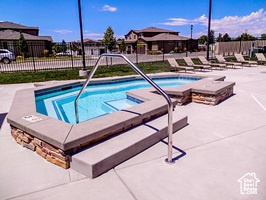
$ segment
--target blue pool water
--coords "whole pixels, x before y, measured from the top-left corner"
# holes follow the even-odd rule
[[[96,84],[89,84],[79,100],[78,108],[79,110],[79,120],[80,122],[84,121],[101,116],[123,109],[142,103],[142,101],[127,96],[126,93],[127,91],[134,90],[142,88],[147,88],[152,87],[144,80],[133,80],[127,81],[120,81]],[[81,88],[81,85],[77,85],[71,87],[58,89],[53,91],[37,92],[36,95],[36,106],[37,112],[41,113],[60,120],[73,124],[75,124],[75,116],[74,101],[77,95]],[[164,87],[175,87],[198,80],[197,78],[174,77],[176,78],[157,78],[153,79],[159,86]]]

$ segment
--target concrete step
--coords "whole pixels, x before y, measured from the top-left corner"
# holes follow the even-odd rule
[[[72,156],[70,167],[76,171],[85,175],[91,178],[94,178],[100,175],[116,166],[126,160],[132,157],[153,145],[168,136],[167,130],[168,124],[168,115],[163,115],[163,116],[131,129],[96,145],[86,149]],[[187,116],[184,116],[174,111],[173,118],[173,128],[174,132],[182,128],[187,125]]]

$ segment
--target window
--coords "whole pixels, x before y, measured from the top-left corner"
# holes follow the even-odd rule
[[[140,39],[142,37],[142,33],[140,33],[139,35]]]
[[[131,40],[132,39],[130,35],[129,40]]]
[[[136,35],[134,35],[134,39],[136,39]]]
[[[128,38],[128,36],[125,36],[126,41]]]

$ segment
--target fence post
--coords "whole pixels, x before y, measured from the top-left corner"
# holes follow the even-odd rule
[[[71,58],[72,70],[74,69],[73,59],[72,50],[72,43],[70,41],[70,46]]]
[[[188,40],[186,40],[186,57],[188,57]]]
[[[242,44],[241,39],[240,37],[240,45],[239,50],[239,54],[241,54],[241,48]]]
[[[165,49],[164,42],[163,40],[163,53],[162,51],[163,55],[163,63],[164,61],[164,53]]]
[[[34,58],[34,54],[32,42],[31,45],[32,57],[34,69],[34,72],[36,72],[35,62]]]
[[[138,65],[138,47],[136,50],[136,62]]]

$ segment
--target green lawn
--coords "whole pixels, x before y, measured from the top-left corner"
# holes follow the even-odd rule
[[[4,73],[0,73],[0,84],[10,84],[21,83],[36,82],[40,82],[54,80],[66,80],[83,79],[86,77],[79,77],[79,72],[78,68],[73,70],[62,70],[50,71],[30,72],[26,72]],[[118,76],[133,75],[137,73],[128,65],[114,65],[108,67],[104,66],[100,66],[93,77],[95,78],[106,77]],[[150,73],[169,72],[170,68],[168,62],[167,61],[163,62],[141,63],[137,65],[146,73]]]

